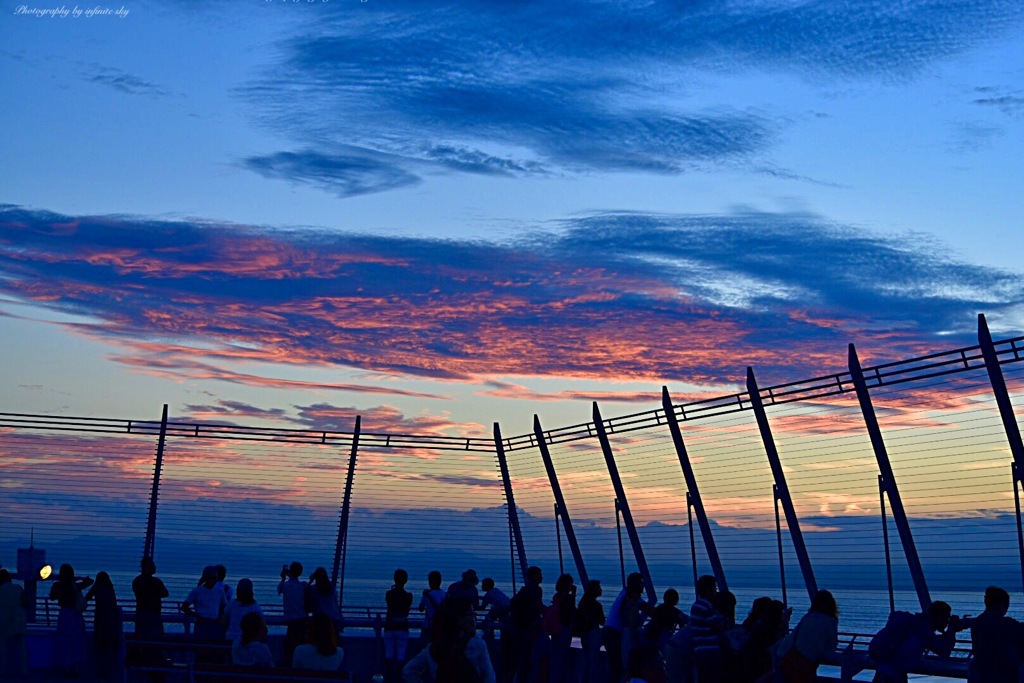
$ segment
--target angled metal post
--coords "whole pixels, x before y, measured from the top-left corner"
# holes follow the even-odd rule
[[[894,586],[893,581],[890,546],[888,532],[887,513],[885,499],[885,487],[883,478],[879,475],[878,480],[880,500],[880,506],[885,555],[887,580],[890,608],[890,613],[895,612]]]
[[[927,610],[931,602],[923,570],[885,445],[854,344],[850,343],[849,348],[849,368],[881,476],[881,482],[889,501],[894,523],[897,529],[922,610]]]
[[[724,591],[728,589],[723,566],[720,559],[712,532],[710,524],[703,505],[692,464],[689,459],[675,412],[667,387],[663,386],[662,391],[662,404],[678,458],[682,469],[687,488],[688,507],[695,511],[700,528],[703,542],[715,577],[720,590]]]
[[[1024,468],[1024,444],[994,346],[984,314],[978,314],[978,334],[979,342],[1006,435],[1008,440],[1012,457],[1018,468]]]
[[[572,524],[558,480],[544,434],[538,416],[534,414],[534,432],[555,500],[558,511],[558,515],[562,522],[563,530],[573,558],[581,585],[585,585],[589,580],[580,548],[573,529]]]
[[[693,590],[696,591],[697,583],[697,547],[696,540],[693,535],[693,505],[690,499],[690,492],[686,492],[686,525],[690,527],[690,562],[693,569]]]
[[[556,537],[556,543],[558,552],[559,574],[564,574],[564,561],[560,527],[559,509],[557,504],[555,504],[553,518]]]
[[[788,594],[786,578],[782,533],[781,522],[779,507],[780,500],[777,486],[773,484],[773,498],[776,524],[777,542],[780,576],[782,595],[782,603],[788,607]]]
[[[686,493],[688,519],[688,523],[690,544],[693,579],[693,584],[696,590],[698,580],[698,572],[694,530],[693,529],[693,520],[691,496],[689,492]]]
[[[657,598],[653,583],[636,527],[632,518],[625,492],[611,448],[606,429],[596,400],[593,404],[593,418],[599,440],[616,496],[618,507],[622,515],[622,519],[627,531],[635,559],[643,579],[647,594],[650,600],[656,602]]]
[[[339,606],[343,605],[344,583],[344,567],[347,556],[347,535],[350,515],[351,501],[355,470],[357,462],[358,446],[361,429],[361,416],[357,415],[354,428],[346,481],[340,513],[338,531],[332,570],[331,582],[337,589]]]
[[[507,506],[508,520],[515,543],[522,578],[525,582],[525,577],[528,566],[523,539],[508,466],[499,425],[496,421],[493,428],[493,433],[498,463],[504,489]]]
[[[155,538],[159,492],[162,470],[162,463],[165,447],[168,418],[168,404],[163,404],[161,423],[156,451],[151,493],[144,544],[143,557],[153,558],[155,550]]]
[[[748,366],[746,385],[763,443],[773,476],[778,498],[782,505],[791,539],[800,566],[806,589],[811,600],[818,591],[812,567],[795,509],[782,466],[752,368]]]
[[[1014,490],[1014,495],[1018,541],[1022,576],[1022,585],[1024,585],[1024,525],[1021,518],[1021,505],[1019,487],[1024,486],[1024,482],[1021,477],[1021,471],[1015,462],[1011,464],[1012,482]]]

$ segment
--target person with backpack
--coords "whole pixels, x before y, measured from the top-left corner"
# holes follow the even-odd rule
[[[406,664],[402,671],[403,683],[426,683],[430,681],[437,683],[496,683],[495,673],[485,642],[476,635],[476,624],[474,606],[469,598],[455,596],[447,598],[436,616],[433,641]]]
[[[953,615],[950,605],[941,601],[935,601],[923,612],[915,614],[901,611],[893,612],[884,627],[870,640],[868,653],[875,666],[876,673],[873,679],[874,683],[906,683],[909,671],[916,666],[926,651],[930,651],[943,658],[948,658],[955,645],[957,632],[968,627],[957,615]]]

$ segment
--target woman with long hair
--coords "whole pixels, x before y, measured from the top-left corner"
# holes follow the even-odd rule
[[[306,644],[297,646],[293,653],[292,668],[325,671],[339,671],[344,658],[344,650],[338,647],[336,634],[333,623],[327,615],[320,613],[314,615],[311,619]]]
[[[233,599],[229,603],[225,611],[226,626],[225,639],[233,642],[240,637],[242,633],[241,622],[245,615],[251,613],[257,613],[261,616],[264,616],[262,609],[254,595],[254,589],[252,581],[247,578],[243,578],[237,584]]]
[[[836,649],[838,640],[838,624],[839,610],[834,596],[828,590],[819,590],[813,597],[809,611],[800,621],[794,631],[779,643],[778,652],[779,659],[775,669],[783,683],[814,683],[819,664]]]
[[[84,614],[87,604],[82,591],[94,583],[90,577],[76,577],[73,568],[70,564],[63,564],[60,568],[57,581],[52,585],[49,598],[56,601],[60,609],[54,643],[55,661],[56,668],[62,673],[72,676],[78,675],[84,667],[86,660],[86,639]]]
[[[434,637],[431,643],[405,665],[402,671],[403,683],[425,683],[430,680],[439,683],[470,683],[476,681],[483,683],[496,683],[495,674],[486,645],[482,639],[476,636],[475,612],[472,603],[468,598],[453,597],[445,600],[435,617]]]
[[[95,582],[85,597],[87,601],[92,601],[95,609],[94,618],[94,645],[98,670],[102,678],[116,681],[119,677],[119,666],[123,634],[123,623],[121,609],[118,604],[114,587],[108,573],[100,570],[96,576]]]

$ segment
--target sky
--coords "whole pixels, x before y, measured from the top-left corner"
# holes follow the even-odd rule
[[[0,366],[0,412],[155,419],[166,402],[173,418],[349,431],[360,413],[365,431],[488,437],[496,420],[506,436],[531,432],[534,412],[550,428],[588,421],[594,399],[607,417],[656,408],[664,384],[679,398],[740,392],[749,365],[763,386],[845,370],[847,344],[855,342],[864,365],[975,344],[977,313],[984,313],[996,339],[1024,334],[1024,269],[1020,266],[1024,143],[1024,6],[1015,0],[660,2],[415,2],[360,0],[137,0],[90,6],[21,0],[0,4],[0,332],[8,361]],[[451,476],[473,477],[475,462]]]

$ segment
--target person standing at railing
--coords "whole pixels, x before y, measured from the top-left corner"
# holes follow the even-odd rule
[[[26,676],[28,659],[25,639],[27,626],[26,613],[29,603],[22,586],[14,583],[8,570],[0,568],[0,677],[5,677],[9,674],[22,677]],[[13,663],[8,661],[8,653],[14,653]]]
[[[821,662],[830,654],[836,651],[838,640],[838,606],[832,594],[826,590],[819,590],[812,599],[810,609],[792,632],[779,642],[777,649],[778,661],[775,668],[778,675],[775,679],[778,683],[814,683],[817,679],[817,670]]]
[[[899,611],[893,612],[884,627],[869,642],[869,656],[875,665],[876,673],[873,679],[874,683],[907,683],[908,672],[917,665],[926,651],[930,651],[943,658],[949,657],[956,643],[956,633],[967,628],[967,624],[953,614],[949,605],[941,600],[931,603],[926,611],[915,614]]]
[[[108,573],[103,570],[97,573],[95,582],[87,594],[86,599],[94,602],[94,637],[93,642],[98,671],[102,678],[115,681],[121,678],[119,669],[121,649],[123,638],[123,625],[122,612],[118,603],[114,587]]]
[[[255,597],[253,583],[249,578],[243,578],[238,583],[233,598],[228,604],[225,611],[225,617],[227,626],[225,634],[225,640],[233,641],[240,637],[242,632],[241,623],[246,614],[257,613],[263,618],[264,614]]]
[[[289,565],[282,566],[277,592],[282,597],[284,617],[286,622],[286,632],[284,646],[284,655],[283,666],[289,666],[296,646],[305,642],[307,623],[308,619],[307,600],[308,585],[300,579],[303,572],[303,566],[300,562],[294,561]]]
[[[394,683],[400,679],[402,668],[405,662],[409,628],[409,614],[412,602],[412,594],[405,590],[409,574],[403,569],[396,569],[393,575],[394,585],[385,593],[386,611],[384,624],[385,680]]]
[[[342,616],[339,609],[336,590],[328,575],[327,570],[323,567],[318,567],[310,576],[309,588],[308,593],[312,615],[323,614],[332,622],[336,633],[340,633],[343,629]]]
[[[441,588],[442,582],[442,574],[435,570],[428,573],[428,588],[423,590],[421,599],[417,609],[425,615],[421,635],[422,644],[426,645],[430,643],[432,636],[431,631],[435,616],[445,597],[445,591]]]
[[[76,677],[84,667],[86,659],[86,639],[84,614],[87,604],[82,591],[92,585],[93,581],[90,577],[76,577],[73,568],[70,564],[63,564],[60,568],[57,581],[52,585],[49,596],[51,600],[55,600],[60,608],[54,641],[55,665],[59,672]]]
[[[227,605],[226,595],[222,588],[217,585],[217,576],[216,569],[212,566],[206,566],[203,571],[200,585],[194,587],[181,606],[181,611],[186,614],[195,618],[194,634],[195,640],[206,641],[222,641],[224,634],[223,615]]]
[[[972,636],[972,656],[968,676],[968,683],[1017,683],[1024,658],[1024,624],[1006,615],[1010,605],[1010,596],[1004,589],[993,586],[986,589],[984,600],[985,609],[978,617],[968,620]]]
[[[496,587],[493,578],[483,578],[481,586],[485,593],[480,601],[479,608],[487,611],[482,624],[482,629],[485,639],[493,639],[495,626],[500,629],[508,615],[510,599],[505,593]]]
[[[132,581],[132,589],[136,600],[135,621],[135,632],[137,637],[148,640],[154,640],[163,639],[164,631],[162,612],[162,600],[170,596],[162,580],[155,576],[156,566],[152,558],[145,557],[141,560],[140,567],[141,573]]]

